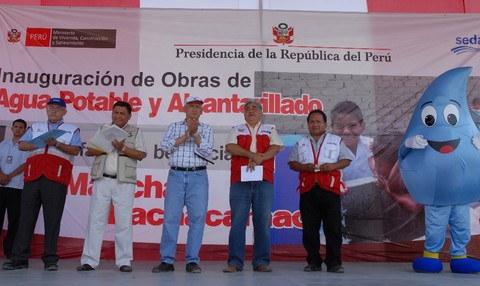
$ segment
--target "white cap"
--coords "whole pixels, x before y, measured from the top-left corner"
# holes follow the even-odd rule
[[[196,96],[190,96],[186,99],[185,104],[194,103],[199,104],[203,104],[203,100],[200,98]]]

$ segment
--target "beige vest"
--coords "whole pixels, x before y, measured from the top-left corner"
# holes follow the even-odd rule
[[[119,151],[118,155],[117,178],[119,182],[126,183],[131,183],[136,184],[137,178],[137,161],[127,156],[123,152]],[[95,157],[92,167],[90,175],[92,180],[96,180],[102,178],[104,173],[107,155],[103,154]],[[128,148],[135,149],[135,140],[138,133],[138,128],[127,124],[123,129],[130,134],[124,141],[124,145]]]

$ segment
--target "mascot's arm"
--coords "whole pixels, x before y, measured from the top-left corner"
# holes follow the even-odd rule
[[[423,138],[423,135],[416,135],[406,139],[404,144],[400,147],[399,153],[402,159],[403,158],[404,158],[410,150],[411,149],[424,149],[428,144],[427,140]]]
[[[480,150],[480,136],[478,135],[474,136],[473,135],[472,141],[473,145],[479,150]]]
[[[427,140],[425,139],[424,139],[423,135],[415,135],[415,136],[407,138],[405,142],[405,146],[408,148],[415,149],[424,149],[428,144]]]

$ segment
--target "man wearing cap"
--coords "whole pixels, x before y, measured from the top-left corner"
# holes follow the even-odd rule
[[[274,156],[283,149],[284,145],[277,132],[274,125],[262,124],[262,105],[257,100],[249,99],[244,106],[244,118],[247,123],[234,126],[227,139],[226,146],[226,151],[232,155],[231,166],[231,184],[230,188],[231,226],[229,235],[228,266],[222,271],[228,273],[243,271],[246,244],[245,237],[246,226],[250,216],[250,209],[252,209],[254,232],[254,240],[252,266],[254,271],[261,272],[271,272],[270,261],[270,224],[273,198]],[[241,178],[248,172],[254,172],[257,167],[260,174],[260,179],[249,179]]]
[[[121,272],[132,272],[131,262],[133,258],[133,239],[132,214],[137,176],[137,162],[143,160],[147,154],[142,133],[140,129],[129,124],[132,110],[130,103],[118,101],[113,105],[112,116],[112,123],[103,126],[97,130],[97,135],[103,129],[114,125],[124,130],[129,135],[123,140],[112,139],[113,151],[107,153],[89,145],[86,156],[95,156],[90,175],[93,181],[92,195],[83,251],[81,258],[81,265],[77,267],[77,271],[92,271],[99,265],[103,236],[112,203],[114,207],[115,225],[115,252],[116,264]]]
[[[30,253],[30,245],[40,208],[42,206],[45,232],[44,239],[44,252],[41,258],[44,264],[44,270],[53,271],[58,269],[57,245],[60,229],[61,220],[65,203],[68,184],[71,179],[74,157],[80,153],[82,146],[79,128],[72,124],[65,123],[63,118],[67,112],[65,100],[58,98],[52,98],[48,101],[46,110],[48,121],[35,123],[29,128],[19,141],[19,150],[28,152],[24,170],[24,187],[22,192],[20,221],[14,244],[10,261],[4,263],[2,269],[7,270],[12,270],[28,268],[28,260]],[[57,129],[65,132],[58,132],[44,138],[39,136]],[[37,141],[29,142],[37,137],[42,138],[41,142]]]
[[[161,263],[152,269],[153,273],[174,271],[174,265],[180,220],[182,216],[184,206],[186,206],[189,226],[186,250],[186,271],[192,273],[202,273],[199,264],[200,260],[198,255],[202,243],[208,202],[208,178],[206,168],[208,161],[204,159],[212,156],[214,135],[211,126],[200,122],[199,119],[203,111],[203,102],[199,97],[191,96],[186,99],[184,106],[185,120],[173,123],[168,127],[160,146],[163,151],[170,152],[169,163],[170,167],[164,204],[164,221],[160,246]]]

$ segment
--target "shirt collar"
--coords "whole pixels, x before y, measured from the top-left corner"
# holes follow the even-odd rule
[[[311,134],[308,134],[307,137],[312,141],[317,142],[321,141],[326,135],[327,133],[326,131],[319,137],[318,141],[315,140]]]
[[[247,123],[246,124],[249,129],[253,130],[257,130],[261,124],[261,121],[257,123],[253,128]]]
[[[180,124],[185,125],[186,125],[186,119],[184,119],[184,120],[180,122]],[[201,124],[200,119],[198,123],[199,125],[199,127],[202,123]]]
[[[63,120],[59,120],[58,122],[54,123],[54,124],[48,121],[48,125],[51,127],[56,128],[64,122]]]

